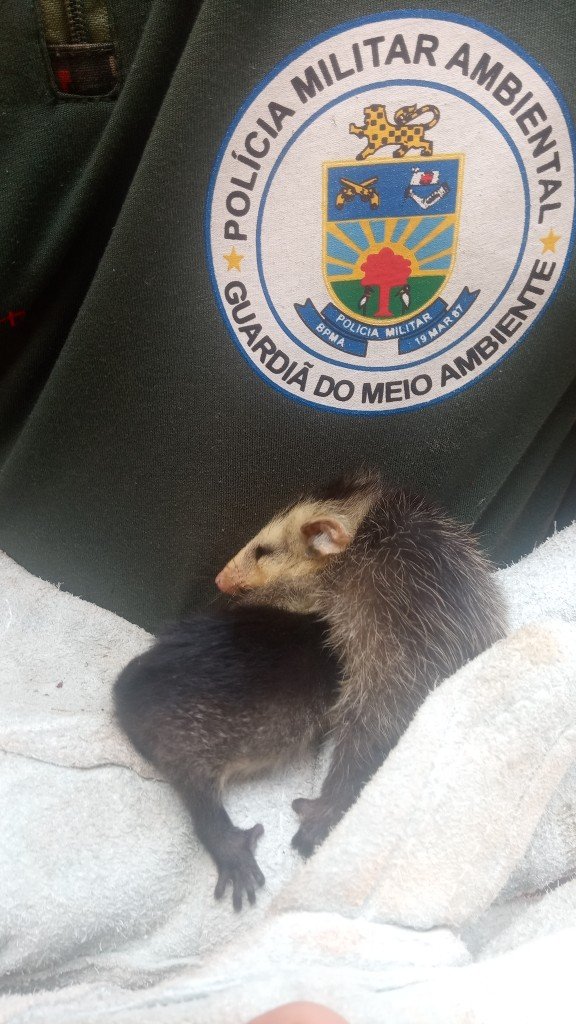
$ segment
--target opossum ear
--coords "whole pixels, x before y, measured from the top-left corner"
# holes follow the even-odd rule
[[[301,528],[301,532],[308,542],[309,547],[318,554],[324,555],[339,554],[348,546],[352,538],[350,533],[341,521],[335,518],[308,521]]]

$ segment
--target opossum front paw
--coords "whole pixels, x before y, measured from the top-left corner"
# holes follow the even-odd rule
[[[218,878],[214,893],[216,899],[222,899],[229,882],[232,887],[232,903],[235,910],[241,911],[244,893],[250,903],[254,905],[256,898],[256,887],[260,887],[265,883],[265,878],[254,856],[254,850],[257,842],[264,830],[262,824],[256,824],[252,828],[245,830],[235,828],[233,832],[229,833],[221,845],[217,855]]]
[[[293,801],[292,806],[301,819],[301,826],[292,838],[292,846],[305,858],[311,856],[317,846],[324,840],[335,823],[330,808],[325,805],[321,799],[312,800],[303,798],[299,798]]]

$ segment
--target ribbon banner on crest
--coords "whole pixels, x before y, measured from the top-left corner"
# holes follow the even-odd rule
[[[302,321],[323,342],[341,352],[366,358],[369,341],[398,341],[398,354],[406,354],[425,347],[452,328],[470,308],[479,295],[479,290],[472,292],[466,286],[450,308],[444,299],[437,299],[426,309],[421,311],[414,317],[388,326],[363,323],[338,309],[334,304],[330,303],[319,313],[310,299],[303,304],[295,304],[295,308]]]

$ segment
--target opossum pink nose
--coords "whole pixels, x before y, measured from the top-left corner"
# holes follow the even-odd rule
[[[229,568],[225,567],[215,578],[215,582],[220,591],[227,594],[235,594],[242,588],[237,578],[234,578]]]

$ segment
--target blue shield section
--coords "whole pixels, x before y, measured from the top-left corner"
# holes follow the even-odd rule
[[[409,160],[371,161],[366,163],[330,164],[327,168],[326,218],[330,221],[352,220],[366,217],[369,209],[373,216],[401,218],[419,215],[428,212],[438,215],[454,214],[457,210],[460,161],[458,156]],[[436,180],[429,184],[412,184],[412,179],[419,174],[425,179],[427,175]],[[441,186],[442,195],[434,202],[434,196]],[[430,205],[421,206],[415,197]],[[377,197],[377,205],[372,197]]]

